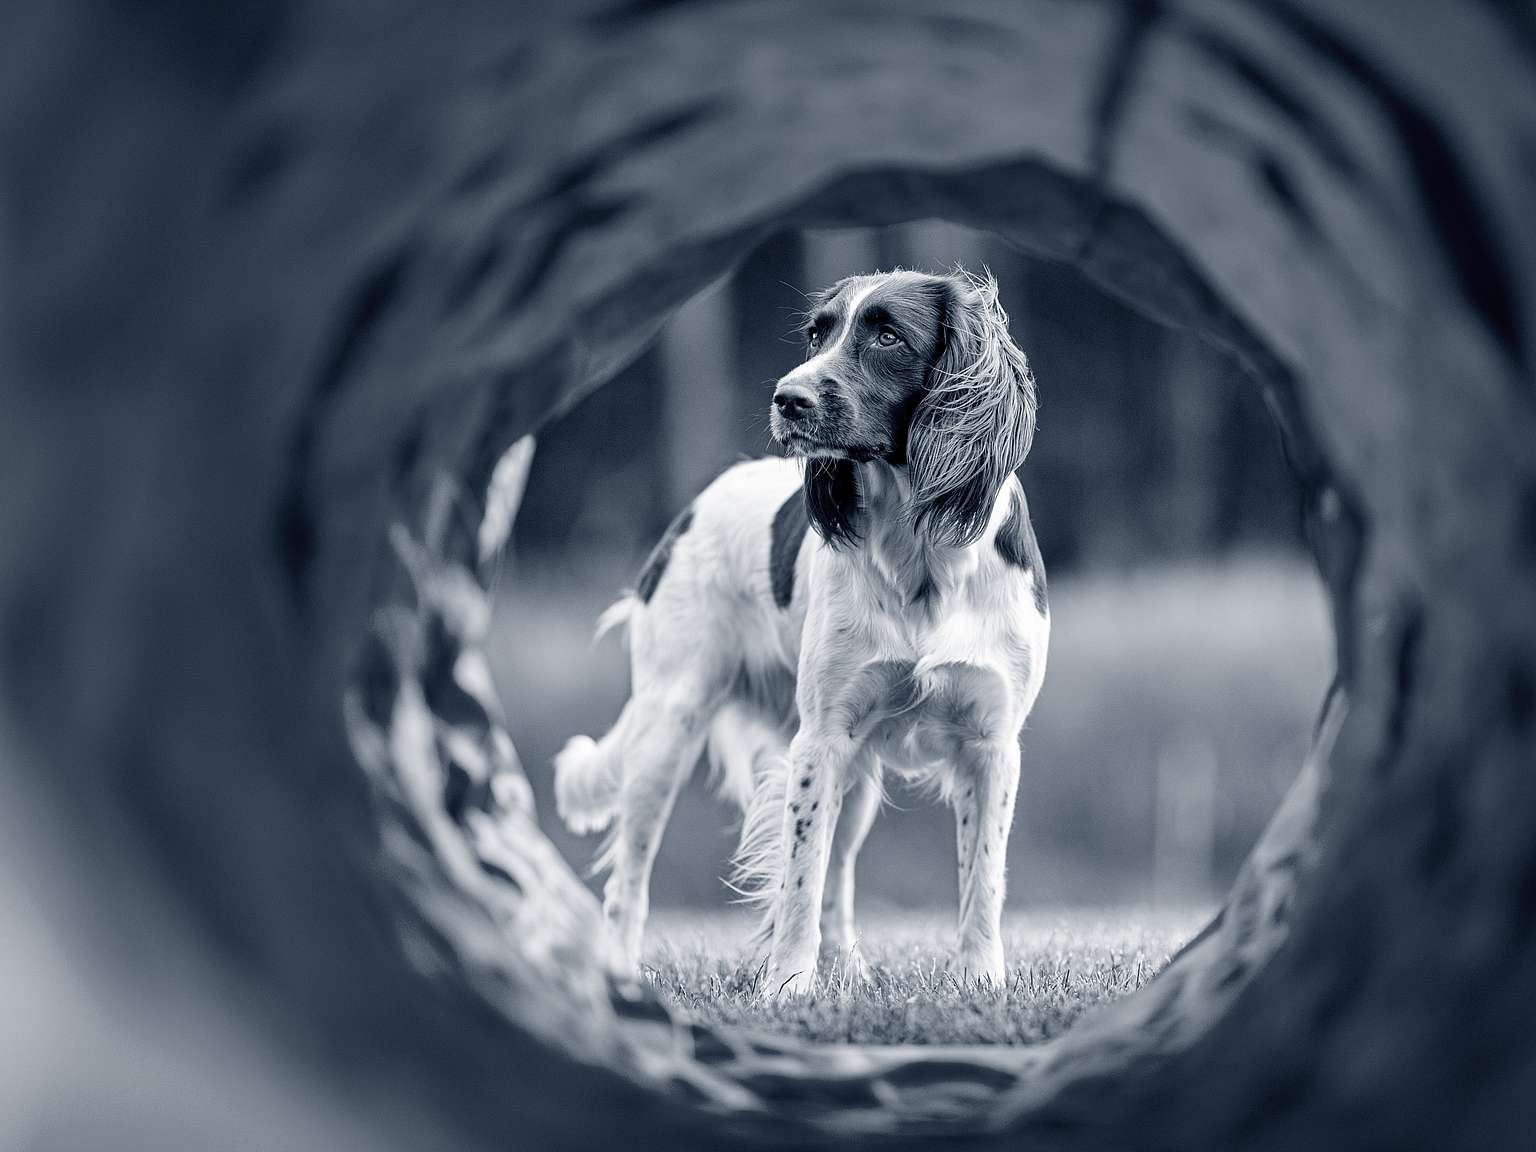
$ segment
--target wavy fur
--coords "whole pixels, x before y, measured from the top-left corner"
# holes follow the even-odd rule
[[[819,535],[833,547],[846,548],[856,545],[861,535],[859,495],[854,461],[845,459],[817,458],[806,461],[804,484],[805,505],[810,522]]]
[[[1035,431],[1037,406],[1035,382],[1026,357],[1007,332],[1008,318],[998,299],[998,284],[988,270],[978,277],[955,266],[944,320],[945,346],[932,370],[929,388],[913,414],[908,435],[908,462],[912,493],[909,512],[915,526],[937,543],[960,547],[975,541],[985,530],[997,492],[1028,455]]]

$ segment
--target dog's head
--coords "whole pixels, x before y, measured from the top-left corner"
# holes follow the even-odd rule
[[[972,542],[984,530],[999,488],[1027,456],[1035,427],[1036,394],[1026,357],[1011,339],[992,276],[977,277],[957,268],[953,274],[938,276],[903,271],[845,278],[813,301],[806,329],[807,359],[778,382],[770,418],[773,434],[789,451],[809,458],[806,471],[806,507],[820,535],[835,545],[849,544],[858,536],[855,462],[880,460],[908,470],[914,526],[936,541],[958,545]]]

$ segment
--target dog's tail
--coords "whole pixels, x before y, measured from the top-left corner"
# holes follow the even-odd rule
[[[623,734],[630,710],[627,703],[624,710],[606,735],[597,741],[586,735],[578,735],[569,739],[554,759],[556,807],[561,819],[572,832],[582,835],[598,832],[608,827],[616,813],[622,780],[622,755]],[[627,594],[605,610],[599,618],[594,637],[594,643],[611,630],[628,624],[641,603],[637,597]]]
[[[631,594],[623,596],[609,607],[599,616],[593,639],[594,644],[615,628],[628,625],[635,612],[642,607],[642,601],[635,595]]]
[[[609,732],[597,742],[587,735],[578,735],[569,739],[554,760],[556,806],[561,819],[572,832],[582,835],[598,832],[608,827],[616,813],[622,780],[622,750],[623,734],[629,711],[629,704]]]

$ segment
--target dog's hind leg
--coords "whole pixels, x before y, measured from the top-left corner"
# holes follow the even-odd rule
[[[882,799],[881,768],[876,759],[868,770],[858,773],[844,799],[832,842],[828,874],[821,907],[821,950],[824,955],[845,965],[862,966],[854,951],[856,940],[854,913],[855,870],[858,855],[874,821]]]
[[[648,917],[650,876],[663,832],[679,791],[699,760],[711,711],[708,696],[696,683],[681,681],[632,699],[627,708],[622,752],[623,774],[617,818],[602,862],[611,867],[604,898],[605,919],[627,974],[638,972],[644,928]]]
[[[764,773],[777,767],[787,751],[789,740],[784,723],[747,702],[733,699],[723,704],[715,714],[709,728],[707,745],[712,784],[721,796],[745,814],[750,808],[760,780]]]

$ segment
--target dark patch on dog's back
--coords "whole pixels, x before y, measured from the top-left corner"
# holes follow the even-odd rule
[[[1028,512],[1027,502],[1021,487],[1014,486],[1010,510],[995,539],[996,549],[1006,563],[1031,573],[1033,577],[1033,596],[1038,611],[1043,615],[1048,611],[1046,575],[1038,544]]]
[[[797,487],[780,506],[773,519],[770,555],[770,573],[775,604],[781,609],[789,606],[793,597],[797,559],[802,543],[810,525],[803,489]]]
[[[675,544],[690,529],[695,512],[690,504],[670,524],[652,551],[641,571],[637,583],[637,591],[643,603],[649,602],[668,566]]]

